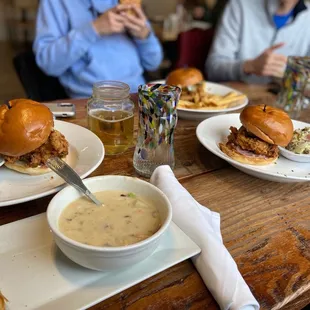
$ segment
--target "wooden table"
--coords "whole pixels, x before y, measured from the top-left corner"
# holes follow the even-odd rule
[[[268,182],[243,174],[212,154],[202,147],[195,136],[196,122],[179,120],[175,138],[176,163],[175,174],[183,185],[200,203],[221,214],[221,226],[224,243],[234,258],[244,278],[263,309],[300,309],[310,303],[310,205],[309,184],[285,184]],[[157,310],[174,309],[180,310],[191,309],[219,309],[217,305],[189,259],[91,308],[95,310],[104,309]],[[45,211],[51,196],[38,200],[14,206],[0,208],[0,225],[31,216]],[[135,175],[132,163],[133,147],[124,154],[116,157],[106,157],[103,163],[92,175],[112,174]],[[276,98],[263,87],[231,83],[230,85],[245,92],[251,100],[251,104],[272,104]],[[86,125],[86,100],[73,100],[77,107],[77,118],[68,121],[84,126]]]

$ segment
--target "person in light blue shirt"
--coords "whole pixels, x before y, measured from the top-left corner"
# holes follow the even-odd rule
[[[225,8],[224,13],[218,27],[215,38],[206,63],[206,73],[209,79],[215,81],[228,81],[232,80],[264,84],[282,78],[285,70],[288,56],[310,56],[310,11],[309,2],[301,0],[230,0]]]
[[[116,80],[124,82],[130,86],[131,92],[136,92],[139,85],[145,83],[143,75],[144,71],[152,71],[158,68],[163,58],[162,47],[152,30],[143,12],[139,7],[131,5],[119,5],[117,0],[41,0],[36,22],[36,35],[33,47],[38,66],[48,75],[58,77],[70,97],[74,98],[91,96],[92,87],[95,82],[106,80]],[[130,9],[135,14],[128,14]]]

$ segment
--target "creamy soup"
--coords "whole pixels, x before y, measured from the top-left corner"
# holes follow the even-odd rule
[[[132,193],[128,193],[119,191],[102,191],[94,194],[105,206],[99,207],[86,198],[80,198],[68,205],[63,211],[60,216],[58,224],[60,231],[69,238],[82,243],[95,246],[123,246],[136,243],[149,237],[155,233],[160,228],[161,224],[160,216],[154,202],[143,198]]]

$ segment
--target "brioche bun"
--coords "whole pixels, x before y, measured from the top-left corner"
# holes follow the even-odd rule
[[[52,130],[54,124],[53,120],[53,116],[50,110],[45,106],[37,102],[27,99],[17,99],[9,101],[10,108],[6,105],[0,106],[0,154],[16,157],[29,153],[36,149],[46,142]]]
[[[273,163],[277,160],[278,156],[271,157],[252,155],[255,153],[247,155],[245,152],[241,154],[237,149],[235,149],[233,145],[220,143],[219,146],[222,152],[224,153],[231,158],[239,162],[244,164],[260,166],[272,164]]]
[[[240,116],[240,120],[244,127],[250,132],[264,141],[271,144],[275,144],[284,147],[288,145],[292,138],[294,129],[293,124],[289,116],[282,110],[270,106],[258,105],[256,106],[248,106],[241,112]]]
[[[204,79],[203,75],[200,70],[199,70],[195,68],[180,68],[173,71],[167,76],[166,83],[168,85],[183,87],[194,85],[199,83],[203,81]]]
[[[121,4],[130,5],[136,5],[136,6],[141,8],[141,4],[142,0],[119,0],[120,5]],[[128,12],[128,14],[132,15],[136,15],[134,10],[133,9],[129,9]]]
[[[7,168],[18,172],[21,173],[31,175],[40,175],[45,174],[50,172],[52,171],[48,168],[46,167],[37,167],[33,168],[26,165],[27,164],[21,161],[16,161],[18,162],[12,163],[6,162],[5,165]]]
[[[132,5],[142,6],[141,5],[142,0],[119,0],[120,5],[121,4]]]
[[[32,167],[30,167],[25,163],[21,161],[17,161],[14,163],[5,162],[5,164],[4,164],[7,168],[18,172],[21,173],[35,176],[40,175],[46,174],[52,172],[52,170],[47,167],[43,166],[39,166],[34,168]],[[67,157],[63,158],[61,158],[65,161],[67,161]]]

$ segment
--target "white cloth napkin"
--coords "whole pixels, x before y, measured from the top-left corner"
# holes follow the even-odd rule
[[[201,249],[201,253],[192,258],[193,263],[210,291],[222,310],[259,310],[259,305],[250,290],[239,271],[235,262],[226,248],[223,243],[220,228],[220,215],[197,203],[184,187],[178,182],[169,166],[160,166],[154,172],[151,178],[151,182],[166,194],[172,206],[173,212],[173,220]]]

